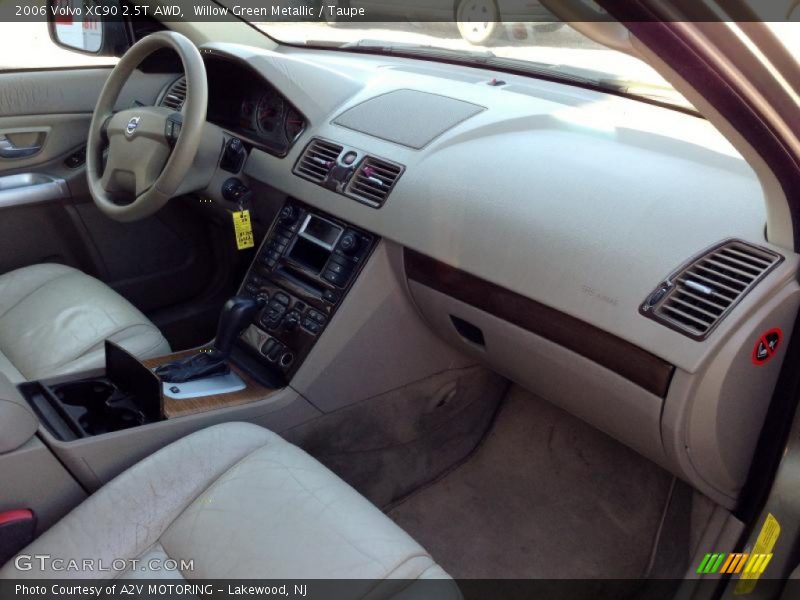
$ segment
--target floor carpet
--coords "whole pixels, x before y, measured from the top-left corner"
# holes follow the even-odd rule
[[[454,578],[639,578],[645,573],[672,477],[653,463],[571,415],[515,386],[511,389],[488,436],[468,460],[438,480],[391,507],[387,514],[424,546]]]

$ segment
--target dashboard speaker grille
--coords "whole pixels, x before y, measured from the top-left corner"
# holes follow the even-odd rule
[[[691,261],[671,276],[650,295],[640,309],[640,313],[663,323],[679,332],[696,339],[704,339],[735,306],[762,279],[783,259],[780,255],[767,249],[736,240],[730,240],[719,245]]]
[[[306,148],[295,166],[295,173],[305,178],[318,183],[323,182],[335,164],[344,147],[334,143],[319,139],[313,139]]]
[[[185,77],[182,77],[175,81],[168,89],[161,101],[160,106],[169,108],[177,111],[181,110],[186,98],[187,92],[187,83]]]
[[[403,171],[402,166],[372,157],[366,157],[351,178],[346,190],[346,194],[377,208],[382,206]]]

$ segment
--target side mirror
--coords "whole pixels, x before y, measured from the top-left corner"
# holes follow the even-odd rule
[[[123,11],[117,0],[47,0],[48,29],[51,39],[56,45],[77,52],[97,56],[121,56],[130,45],[127,24],[122,16]]]

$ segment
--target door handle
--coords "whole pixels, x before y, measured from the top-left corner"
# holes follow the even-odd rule
[[[22,147],[17,147],[5,134],[0,134],[0,158],[9,159],[29,157],[34,155],[40,151],[42,147],[41,145],[37,145]]]

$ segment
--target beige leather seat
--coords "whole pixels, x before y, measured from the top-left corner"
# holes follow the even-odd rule
[[[104,366],[104,340],[110,339],[141,359],[170,353],[169,345],[160,332],[142,313],[103,283],[73,268],[56,264],[42,264],[19,269],[0,276],[0,371],[14,382],[37,379]]]
[[[272,432],[252,424],[228,423],[205,429],[173,443],[124,472],[84,502],[19,554],[24,555],[46,554],[54,558],[102,560],[106,566],[120,559],[142,559],[138,570],[79,572],[39,570],[18,571],[13,558],[0,571],[0,578],[122,578],[225,579],[359,579],[346,596],[380,598],[401,594],[409,598],[409,580],[426,579],[412,587],[425,593],[433,585],[444,586],[426,597],[459,597],[454,584],[423,548],[373,505],[309,455]],[[194,561],[192,570],[154,572],[149,569],[150,559]]]

